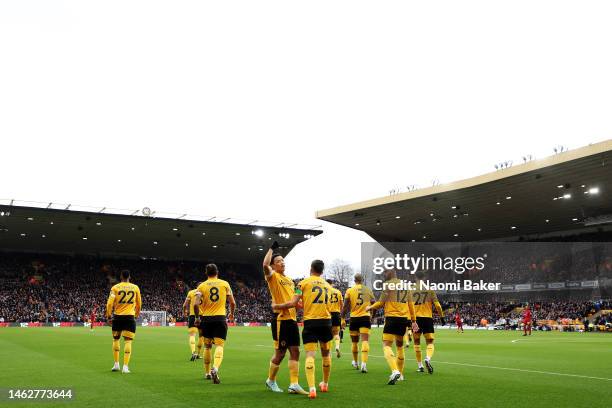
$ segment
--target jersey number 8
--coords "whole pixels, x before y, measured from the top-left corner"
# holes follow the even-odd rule
[[[211,302],[215,302],[219,300],[219,288],[215,287],[212,287],[210,290],[209,299]]]

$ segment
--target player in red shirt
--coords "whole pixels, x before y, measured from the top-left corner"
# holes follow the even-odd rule
[[[524,308],[523,313],[523,322],[524,332],[523,336],[531,335],[532,327],[532,314],[529,305],[528,305]]]
[[[464,332],[463,327],[462,320],[460,315],[458,311],[456,311],[454,318],[455,318],[455,322],[457,326],[457,332],[461,331],[462,334]]]
[[[96,320],[95,318],[97,310],[97,306],[94,306],[94,308],[91,313],[89,321],[90,323],[90,332],[93,332],[94,330],[94,325]]]

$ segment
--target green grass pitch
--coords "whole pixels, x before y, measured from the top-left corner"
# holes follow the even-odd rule
[[[612,335],[596,333],[535,333],[530,337],[523,337],[517,332],[469,331],[459,335],[453,330],[438,330],[433,375],[416,373],[412,347],[406,351],[406,381],[393,386],[385,385],[389,372],[382,354],[380,329],[372,330],[369,373],[362,374],[351,368],[350,341],[342,344],[343,357],[337,360],[334,355],[329,394],[320,393],[314,402],[303,396],[270,393],[264,386],[273,345],[268,327],[232,327],[229,331],[224,360],[220,372],[222,383],[217,386],[203,379],[202,361],[190,362],[186,328],[138,328],[128,375],[111,372],[112,360],[110,327],[99,327],[91,334],[88,328],[0,328],[0,388],[72,387],[75,391],[74,401],[57,403],[45,402],[43,406],[105,407],[109,406],[136,407],[189,407],[205,405],[215,407],[288,407],[313,406],[390,407],[406,405],[457,407],[472,406],[514,407],[609,407],[612,399]],[[284,390],[288,384],[288,370],[284,361],[277,380]],[[300,364],[300,383],[306,388],[302,357]],[[317,360],[317,382],[321,379],[320,356]],[[41,405],[14,401],[17,406]],[[9,406],[5,399],[0,405]]]

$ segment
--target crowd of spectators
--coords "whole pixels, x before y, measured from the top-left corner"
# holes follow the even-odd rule
[[[119,270],[126,268],[131,271],[132,279],[141,289],[144,310],[165,311],[168,321],[184,321],[182,305],[188,290],[195,287],[198,282],[205,279],[203,272],[204,263],[103,259],[88,257],[46,256],[35,256],[24,254],[4,254],[0,259],[0,321],[11,322],[85,322],[95,309],[96,320],[103,321],[106,301],[111,286],[116,283]],[[261,272],[256,266],[236,264],[219,264],[220,277],[229,281],[237,303],[235,318],[237,323],[250,322],[269,322],[272,316],[270,294]],[[465,325],[479,326],[484,320],[491,323],[501,322],[505,325],[515,324],[520,318],[520,305],[509,302],[481,302],[445,302],[444,307],[448,314],[446,319],[452,323],[455,311],[459,311]],[[612,307],[609,302],[573,301],[534,303],[533,308],[535,319],[550,320],[572,319],[585,320],[587,316],[596,314],[599,310]],[[597,322],[611,323],[611,315],[597,315]],[[382,323],[382,310],[373,317],[375,322]],[[338,288],[344,293],[347,289],[344,285]]]

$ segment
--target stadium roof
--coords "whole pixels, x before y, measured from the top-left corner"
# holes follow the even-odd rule
[[[319,211],[315,215],[320,219],[364,231],[379,242],[404,241],[471,241],[509,239],[559,232],[583,230],[587,227],[612,223],[612,139],[603,142],[564,152],[539,160],[535,160],[472,178]]]
[[[245,263],[259,262],[263,251],[276,239],[281,246],[281,252],[285,254],[298,244],[323,232],[316,226],[211,217],[193,216],[185,214],[156,213],[146,208],[142,210],[118,210],[106,208],[82,207],[56,203],[39,203],[10,200],[0,200],[0,250],[43,252],[69,254],[84,254],[119,257],[137,257]]]

